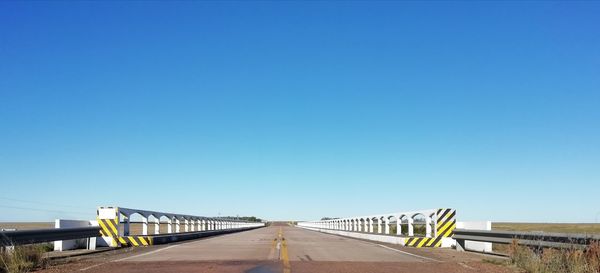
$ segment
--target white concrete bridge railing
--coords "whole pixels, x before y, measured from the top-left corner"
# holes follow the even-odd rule
[[[400,244],[413,246],[413,241],[418,246],[437,246],[447,245],[442,238],[448,238],[452,236],[456,225],[455,214],[457,213],[452,209],[428,209],[415,211],[390,213],[323,220],[303,222],[298,223],[299,227],[314,229],[331,233],[330,231],[339,231],[345,234],[355,233],[379,235],[394,235],[402,238],[402,240],[394,240]],[[418,225],[418,234],[415,230]],[[368,238],[376,238],[372,236]]]
[[[254,228],[264,226],[264,223],[251,222],[240,220],[225,218],[188,215],[145,210],[119,207],[99,207],[97,211],[97,219],[100,226],[104,238],[110,246],[118,246],[119,241],[126,242],[127,240],[120,237],[130,237],[131,229],[132,218],[136,217],[141,220],[141,235],[146,236],[151,235],[155,236],[161,234],[160,226],[166,224],[167,227],[166,234],[172,234],[208,231],[230,230]],[[139,242],[151,241],[144,237],[136,241],[132,239],[132,241]],[[153,234],[149,234],[151,229]],[[110,238],[118,238],[113,240]]]

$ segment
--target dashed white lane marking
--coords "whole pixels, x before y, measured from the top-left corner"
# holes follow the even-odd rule
[[[376,245],[384,248],[390,250],[401,253],[407,255],[416,257],[422,259],[437,262],[441,262],[441,261],[434,259],[418,255],[403,251],[393,248],[384,245],[378,244],[374,244]]]

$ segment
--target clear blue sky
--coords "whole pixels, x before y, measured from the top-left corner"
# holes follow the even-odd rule
[[[351,2],[228,2],[130,3],[126,2],[0,2],[0,221],[51,220],[57,217],[82,219],[93,218],[97,205],[112,205],[204,215],[253,215],[269,219],[314,219],[442,207],[456,207],[460,220],[595,222],[600,213],[600,2]]]

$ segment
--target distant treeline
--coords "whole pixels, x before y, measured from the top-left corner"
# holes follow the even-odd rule
[[[223,217],[217,217],[221,219],[234,220],[239,220],[251,222],[263,222],[263,220],[254,216],[227,216]]]

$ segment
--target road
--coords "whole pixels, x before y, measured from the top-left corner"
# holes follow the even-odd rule
[[[107,260],[82,262],[78,265],[63,268],[65,272],[105,273],[103,272],[118,273],[127,272],[138,273],[181,272],[188,273],[212,272],[235,273],[239,272],[252,273],[333,273],[338,272],[361,273],[370,272],[374,273],[401,272],[511,272],[502,267],[487,263],[480,262],[481,257],[465,256],[451,250],[431,250],[411,249],[380,244],[316,232],[285,225],[274,225],[269,227],[172,245],[150,247],[145,250],[119,254]],[[49,272],[62,272],[60,267],[49,270]]]

